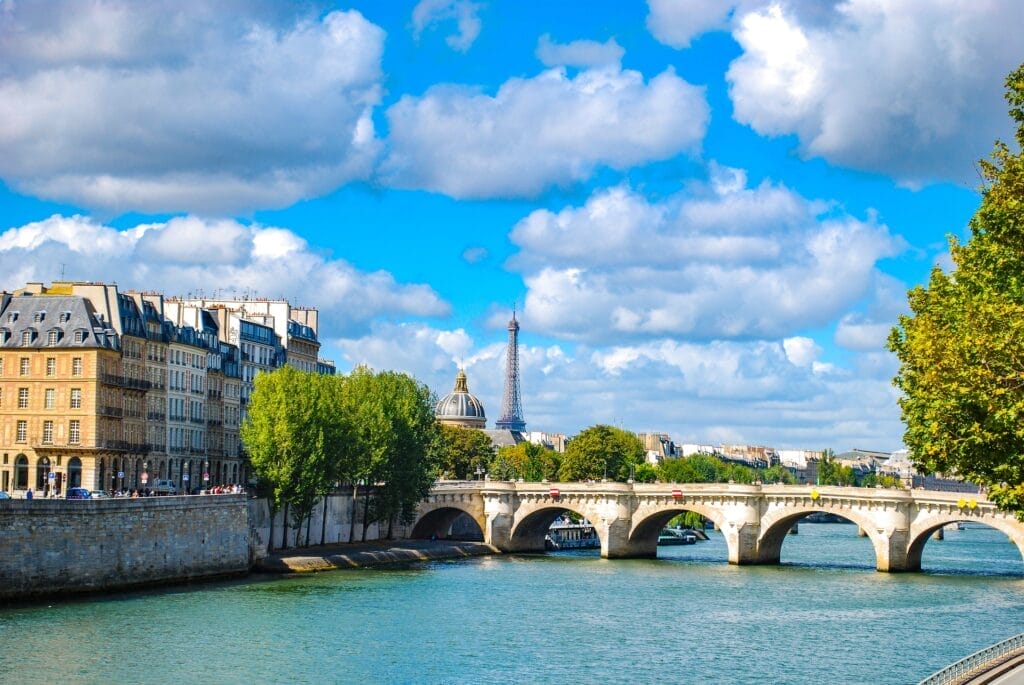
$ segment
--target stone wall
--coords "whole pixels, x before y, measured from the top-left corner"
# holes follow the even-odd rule
[[[363,540],[363,498],[366,494],[361,491],[354,507],[351,491],[332,494],[317,504],[309,520],[298,527],[292,527],[290,515],[284,510],[276,512],[273,524],[273,549],[305,546],[307,537],[311,546],[357,542]],[[261,544],[264,551],[271,532],[269,512],[265,500],[259,500],[254,506],[251,518],[253,530],[254,548]],[[373,522],[367,526],[365,540],[372,541],[388,537],[389,525]],[[389,527],[392,539],[403,539],[407,537],[408,529],[397,522]]]
[[[250,506],[244,495],[219,495],[215,496],[80,500],[2,500],[0,508],[0,600],[26,599],[35,596],[105,590],[246,573],[250,569],[257,546],[250,529]]]

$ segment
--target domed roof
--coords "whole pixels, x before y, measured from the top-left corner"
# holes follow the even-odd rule
[[[486,425],[486,418],[483,406],[477,398],[469,392],[466,374],[460,369],[457,375],[453,391],[439,400],[435,409],[435,415],[439,422],[446,424],[482,428]]]

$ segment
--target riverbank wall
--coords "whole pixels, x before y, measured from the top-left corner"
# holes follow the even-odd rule
[[[250,505],[243,495],[228,496],[77,500],[0,500],[0,600],[28,599],[39,596],[95,592],[247,573],[254,562],[250,526]]]
[[[272,535],[274,554],[281,555],[281,550],[317,546],[379,541],[382,536],[404,541],[408,532],[405,526],[370,523],[364,532],[359,499],[354,507],[352,493],[336,493],[321,501],[303,526],[288,526],[289,512],[279,510],[272,521],[266,500],[240,495],[214,495],[82,500],[0,500],[0,602],[28,600],[38,597],[112,591],[141,587],[247,574],[265,560]],[[321,562],[319,569],[372,564],[372,556],[355,556],[357,564]]]

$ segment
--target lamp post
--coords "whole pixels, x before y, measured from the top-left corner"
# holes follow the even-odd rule
[[[144,461],[143,464],[143,470],[140,478],[142,486],[146,486],[148,482],[148,462]]]
[[[479,481],[483,479],[483,475],[485,472],[485,470],[479,462],[475,470],[476,478]]]
[[[184,466],[184,472],[182,478],[183,482],[183,489],[185,490],[185,494],[191,494],[189,485],[190,481],[190,462],[185,461]]]
[[[204,460],[203,465],[204,463],[203,472],[203,488],[207,489],[209,478],[209,464],[208,460]]]

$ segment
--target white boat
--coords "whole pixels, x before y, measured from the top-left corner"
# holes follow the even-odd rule
[[[545,538],[545,549],[552,551],[558,550],[598,548],[602,545],[593,525],[585,521],[581,523],[556,523],[551,526]]]
[[[684,529],[665,528],[659,536],[657,543],[659,546],[672,545],[684,545],[695,544],[697,541],[697,535],[692,531]]]

